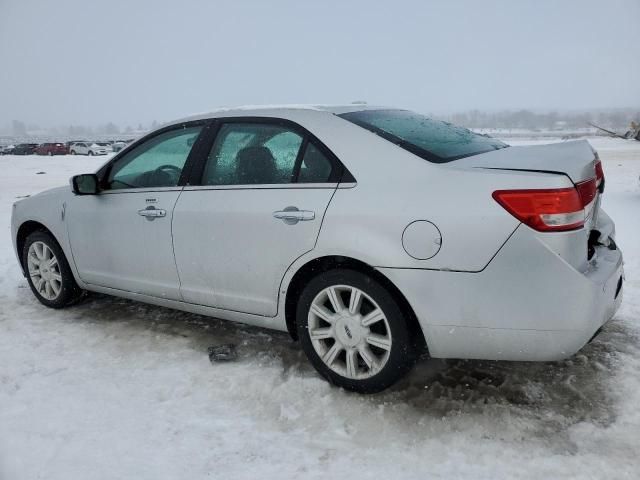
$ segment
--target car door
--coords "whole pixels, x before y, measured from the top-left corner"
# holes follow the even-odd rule
[[[66,209],[67,226],[72,253],[80,278],[88,284],[176,300],[180,299],[179,282],[174,259],[171,234],[171,223],[174,206],[182,188],[183,173],[190,165],[194,145],[203,128],[203,124],[186,124],[162,130],[116,158],[99,172],[101,191],[96,195],[73,196]]]
[[[288,267],[300,256],[314,248],[324,214],[338,183],[341,167],[325,148],[313,143],[299,127],[273,119],[250,120],[237,119],[220,122],[214,142],[196,175],[192,186],[187,186],[176,204],[173,226],[174,249],[183,299],[187,302],[264,316],[276,316],[279,286]]]

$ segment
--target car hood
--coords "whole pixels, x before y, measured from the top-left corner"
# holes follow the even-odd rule
[[[32,195],[25,195],[22,201],[33,199],[42,199],[52,197],[60,197],[64,196],[71,191],[69,186],[61,186],[59,187],[51,188]]]

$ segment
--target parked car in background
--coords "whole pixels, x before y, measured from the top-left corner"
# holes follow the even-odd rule
[[[132,140],[118,140],[113,143],[112,148],[113,152],[118,152],[124,148],[132,142],[134,141]]]
[[[57,155],[68,155],[69,151],[68,147],[62,143],[44,143],[35,148],[35,153],[39,155],[50,155],[48,156]]]
[[[400,379],[423,351],[436,358],[464,358],[522,361],[552,361],[569,357],[582,348],[616,312],[622,299],[623,264],[613,221],[600,207],[605,184],[601,161],[586,140],[534,146],[509,146],[500,141],[405,110],[350,105],[342,107],[300,107],[227,110],[178,120],[140,139],[94,173],[73,176],[71,184],[17,201],[12,208],[12,237],[18,259],[35,297],[46,306],[62,309],[88,290],[289,332],[301,345],[313,366],[332,384],[360,392],[378,392]]]
[[[34,153],[36,148],[38,147],[38,144],[32,143],[22,143],[24,144],[20,144],[16,145],[11,153],[15,155],[30,155]]]
[[[113,152],[113,150],[112,146],[113,142],[108,141],[106,142],[101,142],[95,142],[95,144],[99,146],[106,148],[105,149],[108,153]]]
[[[0,155],[4,155],[11,154],[15,148],[15,145],[8,145],[4,146],[1,146],[0,149]]]
[[[72,140],[74,141],[69,141],[65,142],[65,144],[69,150],[70,151],[73,144],[82,142],[87,143],[92,143],[85,140]]]
[[[109,152],[105,147],[92,142],[77,142],[72,144],[69,148],[72,155],[87,155],[91,156],[96,155],[105,155]]]

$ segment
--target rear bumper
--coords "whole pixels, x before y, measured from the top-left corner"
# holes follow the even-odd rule
[[[582,272],[578,270],[550,248],[526,227],[520,226],[489,265],[482,272],[474,273],[384,268],[379,268],[404,294],[416,313],[423,330],[432,357],[536,361],[558,360],[572,355],[584,346],[604,323],[614,316],[622,300],[623,264],[622,254],[618,248],[597,247],[595,255]]]

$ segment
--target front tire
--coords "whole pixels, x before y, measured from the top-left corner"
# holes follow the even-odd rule
[[[371,277],[353,270],[340,269],[325,272],[312,279],[302,292],[298,302],[296,314],[298,333],[303,349],[312,364],[321,375],[331,383],[345,389],[362,393],[376,393],[393,385],[409,371],[415,362],[416,354],[406,319],[394,298],[384,287]]]
[[[56,309],[63,308],[77,300],[83,292],[76,283],[66,258],[60,246],[52,235],[44,231],[37,231],[28,235],[23,248],[22,257],[29,285],[36,298],[45,306]]]
[[[93,151],[89,150],[88,154],[89,156],[93,156],[94,155]]]

